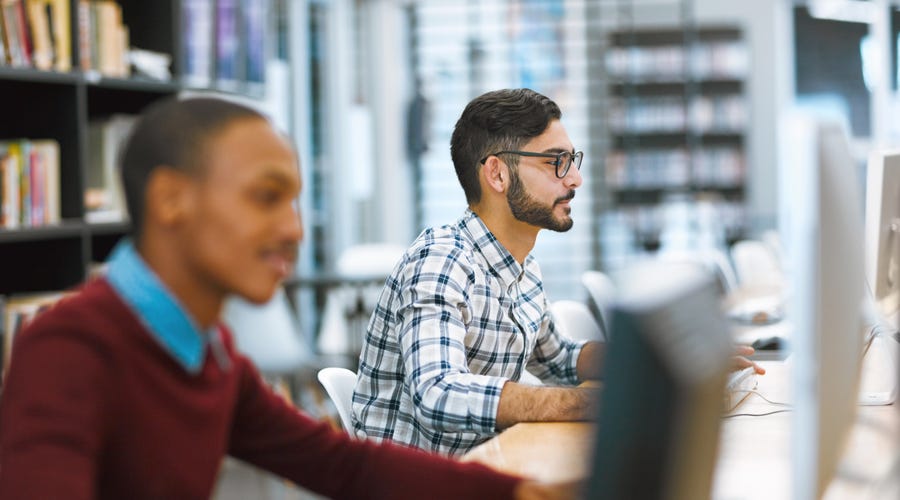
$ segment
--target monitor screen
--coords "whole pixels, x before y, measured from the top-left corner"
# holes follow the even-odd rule
[[[867,167],[865,229],[866,259],[866,281],[877,306],[877,312],[885,319],[893,322],[900,306],[900,264],[897,259],[900,252],[900,151],[878,151],[870,154]]]
[[[731,345],[727,324],[720,310],[716,281],[710,271],[697,264],[656,262],[638,264],[615,275],[618,295],[612,310],[612,329],[604,369],[604,390],[601,397],[592,471],[587,499],[709,498],[717,453],[725,381],[728,373]]]
[[[832,477],[843,451],[846,437],[855,417],[864,333],[861,315],[863,292],[863,257],[862,216],[856,163],[851,155],[845,127],[839,122],[794,113],[785,119],[779,182],[783,237],[788,257],[787,270],[789,287],[787,319],[792,323],[792,391],[794,402],[792,433],[793,499],[804,500],[819,499]]]

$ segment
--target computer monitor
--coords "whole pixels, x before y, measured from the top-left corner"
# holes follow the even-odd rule
[[[900,237],[900,151],[875,151],[869,154],[867,170],[865,212],[865,272],[867,288],[867,298],[863,316],[868,326],[869,338],[866,347],[866,363],[880,363],[873,356],[881,356],[882,371],[899,368],[898,359],[898,317],[900,310]],[[873,375],[869,372],[861,382],[863,389],[860,393],[860,403],[870,405],[890,404],[894,402],[900,382],[896,376],[885,377],[881,374]]]
[[[900,228],[900,151],[877,151],[870,154],[867,169],[865,216],[866,280],[875,303],[877,313],[896,326],[896,316],[900,307]]]
[[[652,261],[628,268],[615,275],[618,295],[612,307],[612,333],[604,367],[604,388],[600,402],[600,413],[587,495],[591,499],[688,499],[709,498],[718,449],[719,430],[723,408],[723,393],[732,351],[728,325],[720,309],[716,282],[710,271],[697,264]]]
[[[793,498],[797,500],[820,499],[834,474],[855,416],[864,336],[861,317],[863,290],[863,253],[862,216],[856,163],[851,154],[844,126],[839,122],[794,113],[785,120],[780,171],[780,209],[784,215],[781,228],[788,257],[787,270],[789,287],[787,318],[793,326],[791,337],[792,391],[794,402],[792,433]]]

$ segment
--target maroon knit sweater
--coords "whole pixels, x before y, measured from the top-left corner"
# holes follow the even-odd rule
[[[81,291],[41,315],[15,339],[14,353],[0,402],[0,498],[133,499],[208,499],[225,453],[282,476],[311,490],[333,498],[362,499],[437,499],[510,498],[519,479],[473,464],[463,464],[406,448],[356,441],[299,412],[269,390],[247,358],[236,352],[229,332],[223,337],[233,367],[224,372],[209,352],[200,374],[190,375],[160,347],[104,279],[89,282]]]

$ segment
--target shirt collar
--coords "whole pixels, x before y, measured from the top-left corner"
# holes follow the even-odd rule
[[[505,284],[509,285],[518,280],[524,271],[523,266],[519,264],[511,254],[497,239],[484,223],[479,216],[468,208],[459,222],[459,226],[469,235],[477,249],[481,252],[490,268]],[[526,258],[526,265],[531,257],[530,253]]]
[[[107,279],[114,289],[132,309],[152,335],[176,361],[189,372],[195,374],[200,372],[204,361],[207,343],[214,337],[213,342],[219,342],[218,329],[214,327],[204,333],[191,316],[146,264],[136,250],[132,242],[127,239],[117,245],[109,260]]]

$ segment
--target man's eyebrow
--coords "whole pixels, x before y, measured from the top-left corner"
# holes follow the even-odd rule
[[[568,149],[557,147],[552,147],[547,149],[546,149],[542,152],[547,153],[560,153],[564,152],[575,153],[574,148],[572,149]]]
[[[270,180],[278,182],[282,182],[289,181],[290,177],[282,171],[270,167],[263,171],[259,177],[260,179]]]

